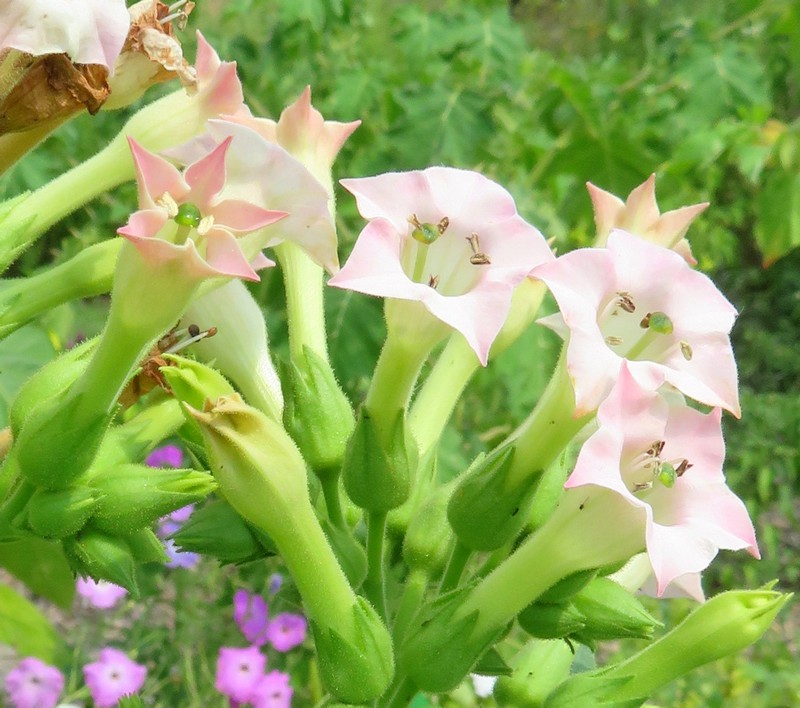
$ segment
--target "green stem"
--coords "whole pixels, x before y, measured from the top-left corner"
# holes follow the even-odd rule
[[[477,610],[478,619],[473,631],[475,636],[503,627],[528,605],[562,578],[579,571],[611,564],[629,559],[643,548],[644,540],[629,523],[609,523],[610,519],[630,517],[629,507],[625,501],[611,492],[586,491],[579,489],[562,503],[544,526],[534,533],[488,576],[482,580],[468,596],[454,618],[464,617]]]
[[[423,570],[413,569],[407,578],[399,603],[393,626],[394,645],[399,647],[410,624],[421,605],[424,599],[428,583],[428,576]]]
[[[288,319],[290,356],[304,369],[304,347],[308,347],[325,361],[329,361],[325,324],[323,292],[323,269],[318,265],[297,245],[290,242],[284,242],[274,249],[283,272]]]
[[[423,283],[424,274],[427,257],[427,245],[418,242],[416,245],[417,246],[413,271],[412,280],[417,283]]]
[[[567,372],[565,359],[566,353],[565,347],[556,366],[554,373],[545,390],[531,414],[509,438],[516,450],[507,481],[509,488],[519,484],[532,475],[540,473],[552,463],[575,435],[579,431],[592,419],[594,413],[575,418],[574,391]]]
[[[367,517],[367,554],[368,572],[364,584],[364,593],[382,619],[386,620],[386,606],[384,572],[384,544],[386,524],[386,512],[370,512]]]
[[[418,691],[412,679],[398,674],[390,687],[381,699],[377,701],[377,708],[407,708]]]
[[[322,488],[329,520],[336,527],[343,530],[348,530],[343,515],[339,490],[339,474],[332,471],[326,471],[318,475]]]
[[[631,347],[629,351],[625,353],[625,358],[629,360],[633,360],[644,352],[645,349],[656,340],[659,335],[657,332],[652,329],[647,329],[639,340]]]
[[[442,578],[439,590],[439,594],[444,594],[456,588],[458,585],[467,563],[472,555],[472,550],[456,539],[446,568]]]
[[[88,247],[69,260],[55,267],[31,277],[14,281],[0,293],[0,336],[6,336],[38,315],[62,303],[80,298],[89,297],[109,292],[111,288],[114,268],[123,240],[119,238],[113,238]]]
[[[438,441],[464,389],[480,364],[475,354],[461,335],[457,334],[450,337],[415,399],[408,419],[419,448],[421,457],[427,454]]]

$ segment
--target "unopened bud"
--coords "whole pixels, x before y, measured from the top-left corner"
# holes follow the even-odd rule
[[[34,533],[45,538],[61,538],[76,534],[89,520],[99,501],[99,495],[85,487],[70,487],[59,491],[37,490],[30,499],[24,512],[27,525]]]

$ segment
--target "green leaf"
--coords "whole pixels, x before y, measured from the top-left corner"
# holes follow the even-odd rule
[[[12,542],[0,543],[0,565],[24,583],[34,592],[52,601],[65,609],[71,606],[75,590],[75,583],[72,571],[59,543],[36,538],[31,538]]]
[[[777,172],[769,175],[765,182],[763,190],[759,193],[756,206],[757,214],[755,229],[756,241],[762,253],[764,265],[769,265],[783,256],[796,246],[800,245],[800,174],[792,174],[785,172]]]
[[[65,649],[62,642],[52,625],[36,606],[6,585],[0,584],[0,644],[12,646],[20,657],[33,656],[49,664],[57,663],[58,655]]]

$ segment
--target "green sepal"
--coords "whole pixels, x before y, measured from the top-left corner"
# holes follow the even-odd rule
[[[163,516],[187,505],[201,501],[218,487],[211,474],[188,469],[159,469],[139,464],[122,464],[102,471],[91,479],[89,485],[100,497],[94,516],[94,524],[98,529],[111,533],[129,533],[151,524]]]
[[[355,426],[355,421],[352,406],[339,385],[329,363],[308,346],[304,346],[302,360],[299,364],[295,359],[286,363],[283,376],[285,405],[283,417],[284,425],[298,446],[311,469],[318,475],[338,474],[343,461],[348,440]]]
[[[503,659],[501,655],[494,648],[490,648],[478,661],[472,672],[480,675],[491,676],[506,676],[511,675],[512,669]]]
[[[325,687],[337,699],[346,703],[365,703],[379,697],[387,688],[394,674],[394,658],[390,637],[377,613],[364,599],[359,597],[353,607],[354,630],[352,638],[345,638],[334,629],[316,624],[314,620],[310,620],[315,642],[320,670]]]
[[[165,354],[164,359],[174,365],[161,367],[159,370],[164,377],[178,400],[186,403],[198,410],[203,410],[206,399],[215,402],[219,397],[229,395],[234,392],[234,388],[226,378],[216,370],[209,366],[200,362],[173,354]]]
[[[478,617],[478,610],[458,618],[458,613],[466,597],[474,588],[473,582],[444,595],[422,608],[412,623],[399,650],[399,664],[419,688],[425,691],[440,693],[454,689],[473,668],[481,657],[507,631],[506,627],[476,636],[474,630]]]
[[[579,571],[564,578],[543,593],[537,599],[537,603],[554,604],[564,603],[580,591],[597,576],[598,572],[595,568],[590,570]]]
[[[127,589],[134,597],[138,597],[138,587],[136,579],[136,563],[131,548],[125,539],[100,532],[91,528],[87,528],[77,535],[63,540],[64,550],[74,570],[81,575],[110,581]]]
[[[22,474],[29,482],[46,489],[54,490],[67,488],[90,468],[113,417],[113,412],[96,411],[84,399],[83,394],[71,395],[67,392],[64,397],[56,397],[35,408],[25,422],[14,446]]]
[[[410,569],[422,571],[430,578],[435,578],[443,572],[451,551],[454,535],[447,518],[447,506],[455,485],[454,482],[435,487],[431,493],[417,509],[409,524],[404,538],[402,550],[404,560]]]
[[[322,519],[320,523],[335,555],[351,586],[355,588],[360,587],[367,575],[367,558],[364,549],[353,537],[349,532],[332,524],[326,519]]]
[[[139,564],[155,563],[163,564],[169,561],[169,560],[162,542],[151,528],[141,528],[131,533],[121,536],[127,544],[135,561]]]
[[[252,527],[224,500],[214,500],[195,511],[172,538],[177,546],[184,551],[195,552],[214,557],[223,563],[242,563],[275,554],[275,549],[267,550],[260,542]]]
[[[572,604],[550,604],[534,602],[519,614],[518,619],[520,626],[531,636],[542,639],[556,639],[565,638],[583,629],[586,625],[586,616]]]
[[[88,522],[99,501],[99,495],[87,487],[75,486],[63,490],[51,491],[39,489],[33,494],[22,514],[25,526],[38,535],[45,538],[61,538],[74,535]]]
[[[585,616],[585,627],[572,635],[575,639],[584,643],[615,639],[629,638],[650,639],[656,627],[664,625],[648,613],[640,602],[627,590],[617,583],[607,578],[601,577],[593,580],[582,590],[572,598],[572,603],[577,610]]]
[[[18,438],[23,425],[34,409],[47,400],[61,394],[85,371],[89,357],[99,340],[95,338],[74,347],[43,366],[25,382],[18,392],[9,410],[9,423],[14,439]]]
[[[363,407],[359,410],[355,428],[348,443],[343,469],[343,481],[347,494],[356,505],[372,513],[384,513],[399,506],[408,498],[411,488],[412,473],[417,467],[417,448],[411,436],[404,413],[400,411],[392,427],[388,450],[384,449],[380,435],[367,409]]]
[[[513,670],[510,676],[501,676],[495,685],[493,694],[498,706],[504,706],[508,708],[540,708],[547,696],[558,685],[568,677],[574,657],[572,650],[568,644],[561,640],[533,640],[515,654],[511,662]]]
[[[536,486],[528,481],[509,487],[508,478],[515,453],[514,446],[502,446],[487,455],[479,455],[458,483],[448,505],[448,519],[460,542],[471,550],[490,551],[498,549],[518,536],[527,522],[529,509]]]

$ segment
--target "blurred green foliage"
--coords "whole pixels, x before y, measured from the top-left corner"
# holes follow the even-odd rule
[[[190,25],[202,30],[224,59],[236,59],[252,111],[274,117],[310,83],[316,105],[329,119],[364,121],[340,154],[335,176],[359,176],[445,164],[480,170],[512,191],[522,215],[555,240],[560,252],[592,242],[592,209],[584,185],[587,180],[622,197],[655,171],[662,211],[705,200],[713,204],[689,232],[701,268],[711,272],[742,313],[733,335],[744,393],[742,422],[728,420],[728,479],[756,517],[763,559],[760,563],[732,555],[717,560],[707,575],[708,591],[738,583],[752,587],[778,576],[782,589],[798,588],[800,440],[800,248],[800,187],[800,5],[794,0],[637,1],[469,0],[414,2],[370,0],[199,0]],[[443,463],[454,471],[508,432],[529,411],[551,370],[559,343],[548,333],[534,327],[487,370],[479,372],[455,412],[453,431],[446,436]],[[654,701],[668,706],[792,705],[800,700],[796,671],[797,615],[757,648],[752,663],[722,663],[688,677]],[[347,392],[360,399],[383,340],[381,301],[333,288],[326,293],[332,358]],[[62,170],[98,150],[122,122],[120,113],[74,119],[0,182],[0,198],[42,184]],[[131,184],[70,215],[21,259],[15,273],[26,274],[111,234],[123,223],[136,200]],[[280,355],[287,343],[283,318],[280,275],[271,271],[256,288],[267,313],[273,344]],[[342,256],[348,253],[361,224],[350,196],[338,191]],[[67,314],[45,328],[64,342]],[[44,335],[38,330],[21,337],[22,347]],[[191,32],[185,32],[187,55],[193,56]],[[11,368],[16,352],[0,352]]]

